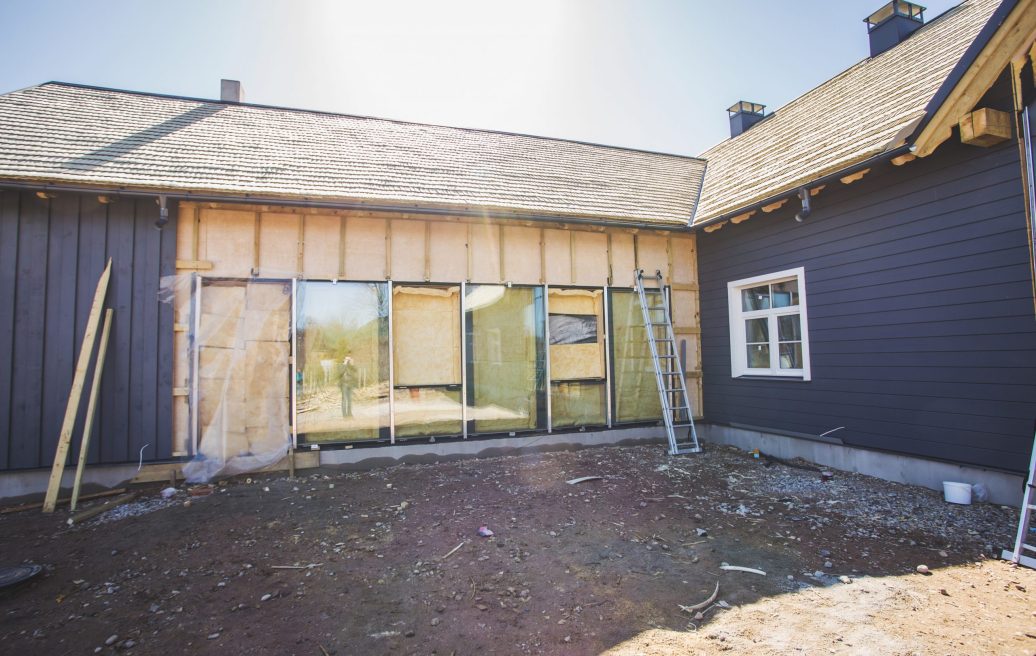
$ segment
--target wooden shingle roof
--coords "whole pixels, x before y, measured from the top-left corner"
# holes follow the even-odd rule
[[[897,144],[924,115],[927,105],[998,6],[1001,0],[967,0],[928,23],[900,44],[872,58],[868,58],[777,110],[768,118],[738,136],[718,144],[701,155],[707,162],[705,181],[694,221],[695,225],[724,216],[866,160]]]
[[[437,126],[336,114],[155,95],[59,83],[47,83],[0,96],[0,180],[249,197],[253,199],[299,199],[495,210],[538,216],[575,217],[648,226],[687,227],[694,213],[705,165],[701,159],[507,133]]]

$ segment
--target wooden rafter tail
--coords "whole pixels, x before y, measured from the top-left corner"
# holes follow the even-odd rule
[[[70,510],[75,511],[88,452],[89,444],[92,432],[93,423],[107,351],[113,314],[113,310],[110,308],[106,310],[90,392],[79,456],[70,502]]]
[[[43,506],[43,513],[51,513],[55,510],[62,477],[84,385],[87,371],[94,350],[101,313],[111,274],[112,261],[110,257],[99,280],[87,322],[83,340],[78,358],[62,426],[57,443],[54,461]]]

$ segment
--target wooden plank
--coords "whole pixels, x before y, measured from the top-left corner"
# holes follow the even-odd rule
[[[91,310],[82,347],[79,354],[65,415],[44,502],[43,511],[49,513],[54,511],[73,429],[86,374],[93,351],[95,337],[111,274],[112,264],[110,259],[98,283]]]
[[[0,515],[13,513],[42,508],[43,501],[30,503],[0,508]],[[82,501],[119,495],[126,492],[126,488],[115,488],[117,489],[108,490],[84,495],[80,495],[79,500]],[[70,502],[70,497],[65,497],[58,500],[58,505]]]
[[[179,387],[174,387],[172,390],[172,396],[177,397],[185,397],[189,395],[189,388],[185,386],[181,386]]]
[[[75,322],[77,261],[79,233],[79,196],[75,194],[61,194],[49,202],[50,218],[47,260],[38,264],[46,269],[46,294],[40,301],[45,307],[42,395],[40,399],[41,421],[39,438],[41,459],[55,452],[61,431],[62,418],[75,367]]]
[[[208,260],[176,259],[176,269],[181,270],[212,270],[214,267],[214,263]]]
[[[171,462],[167,463],[159,463],[145,464],[137,474],[130,482],[131,485],[169,481],[171,472],[175,472],[177,478],[183,478],[182,468],[184,463],[180,462]],[[308,469],[319,467],[320,451],[297,450],[295,454],[295,468]],[[287,471],[289,467],[287,456],[273,464],[258,471],[263,472]]]
[[[82,477],[87,459],[91,435],[94,424],[94,419],[100,387],[100,383],[103,373],[110,334],[112,319],[112,309],[108,308],[105,312],[105,316],[99,343],[97,357],[92,379],[84,425],[83,435],[79,448],[79,456],[70,499],[70,510],[75,511],[79,494]]]
[[[90,508],[74,515],[67,520],[68,525],[72,525],[81,523],[100,515],[120,505],[130,502],[138,496],[139,492],[135,491],[131,491],[124,494],[111,500]]]
[[[46,261],[49,224],[47,201],[41,201],[30,193],[22,193],[21,201],[15,298],[13,368],[10,374],[13,384],[11,398],[10,435],[14,436],[9,445],[9,467],[14,468],[40,467],[45,457],[40,451],[39,444],[41,414],[40,401],[43,391],[44,318],[45,311],[46,268],[40,265]]]
[[[19,196],[17,192],[0,190],[0,361],[5,361],[11,365],[14,361],[14,338],[16,277],[18,260]],[[7,469],[9,460],[12,380],[11,371],[0,374],[0,470]]]

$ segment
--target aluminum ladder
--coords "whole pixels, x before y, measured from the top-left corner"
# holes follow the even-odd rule
[[[1029,473],[1024,490],[1019,521],[1019,525],[1013,552],[1004,550],[1001,558],[1036,569],[1036,557],[1025,555],[1025,551],[1036,553],[1036,541],[1026,542],[1029,538],[1032,525],[1033,513],[1036,509],[1036,467],[1036,437],[1034,437],[1033,451],[1030,462]]]
[[[701,449],[696,432],[683,369],[679,356],[671,319],[669,303],[664,284],[662,273],[657,270],[654,278],[656,286],[645,288],[643,269],[635,269],[635,284],[643,315],[643,320],[651,355],[662,408],[663,417],[669,444],[669,455],[699,453]]]

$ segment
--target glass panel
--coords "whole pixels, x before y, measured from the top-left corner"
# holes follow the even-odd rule
[[[291,282],[227,281],[202,281],[197,328],[192,335],[198,361],[197,382],[198,404],[196,417],[198,448],[195,459],[184,466],[185,476],[192,482],[208,480],[217,475],[228,475],[257,470],[281,459],[290,442],[290,382]]]
[[[789,343],[783,343],[779,345],[779,360],[781,369],[802,369],[802,347],[801,342],[793,342]]]
[[[770,348],[768,344],[749,344],[747,347],[747,366],[750,368],[757,368],[770,369]]]
[[[395,372],[394,406],[396,437],[443,435],[457,435],[462,434],[460,286],[415,286],[394,285],[393,290],[393,361]]]
[[[746,320],[746,343],[765,343],[769,342],[768,318],[759,318]]]
[[[779,337],[779,341],[801,341],[800,316],[797,314],[778,317]]]
[[[748,311],[766,309],[770,309],[770,300],[769,285],[764,285],[758,287],[742,290],[742,299],[743,311]]]
[[[642,310],[636,293],[631,290],[610,290],[610,322],[612,334],[613,392],[616,423],[661,420],[661,409],[657,384],[643,322]]]
[[[585,426],[601,426],[606,424],[605,404],[606,400],[605,381],[573,381],[573,382],[552,383],[552,419],[554,428]]]
[[[509,287],[497,285],[472,285],[467,288],[465,303],[468,358],[468,416],[473,422],[473,431],[483,433],[519,431],[546,427],[545,348],[545,324],[543,289],[539,287]]]
[[[370,440],[386,436],[389,423],[388,384],[388,284],[382,283],[314,282],[299,282],[297,306],[298,319],[297,416],[299,437],[307,442]]]
[[[799,305],[798,282],[796,279],[772,285],[772,299],[774,308],[786,307]]]

